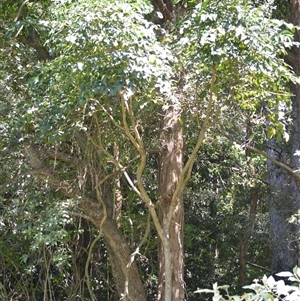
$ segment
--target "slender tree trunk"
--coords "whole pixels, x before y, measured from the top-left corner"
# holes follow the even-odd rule
[[[185,293],[183,277],[183,256],[184,258],[183,241],[184,211],[183,200],[183,194],[181,193],[176,197],[173,196],[183,169],[183,133],[182,126],[179,121],[180,119],[180,111],[173,107],[166,111],[162,119],[160,139],[161,146],[160,150],[158,171],[159,175],[158,180],[158,193],[159,207],[158,211],[159,221],[163,231],[163,239],[158,238],[158,250],[159,274],[158,278],[159,282],[157,301],[179,301],[184,300]],[[150,0],[155,10],[161,12],[162,18],[156,19],[156,23],[166,26],[167,21],[173,22],[176,12],[176,6],[172,0]]]
[[[241,289],[246,283],[246,272],[248,243],[253,231],[254,226],[256,217],[256,212],[258,200],[258,187],[254,184],[255,185],[250,191],[250,208],[249,219],[248,223],[240,237],[240,252],[239,257],[240,255],[239,262],[240,266],[239,267],[239,288]],[[250,178],[254,179],[256,173],[253,164],[250,152],[247,148],[245,153],[248,167],[248,173]],[[247,123],[247,133],[246,140],[251,141],[252,133],[252,127],[251,119],[249,116]]]
[[[270,191],[269,196],[269,207],[271,231],[273,256],[273,271],[277,272],[285,270],[292,270],[298,263],[298,237],[299,227],[288,222],[288,219],[300,209],[300,200],[299,185],[283,170],[268,160],[267,166],[268,168],[268,179]],[[299,85],[291,84],[292,99],[292,122],[289,146],[278,143],[272,138],[268,143],[268,148],[267,152],[270,157],[286,164],[289,163],[290,167],[295,171],[299,170],[300,165],[299,156],[295,156],[295,152],[300,149],[300,89]],[[286,60],[291,66],[296,74],[300,76],[300,52],[299,47],[293,47],[287,55]],[[290,12],[289,21],[295,25],[300,26],[300,0],[290,0]],[[299,30],[295,32],[295,40],[299,42],[300,38]]]
[[[248,224],[241,235],[240,240],[240,244],[239,265],[240,263],[239,272],[239,285],[241,289],[246,283],[246,273],[247,257],[248,243],[253,231],[253,229],[256,217],[256,211],[258,199],[258,190],[255,186],[251,191],[250,196],[250,211]]]
[[[159,217],[164,233],[165,238],[164,241],[159,240],[158,258],[159,264],[159,275],[158,300],[170,300],[177,301],[184,300],[185,294],[183,276],[183,231],[184,219],[183,198],[182,194],[174,200],[173,195],[177,185],[179,177],[182,171],[183,161],[183,133],[182,126],[179,121],[179,116],[176,111],[169,110],[164,117],[162,123],[160,139],[161,143],[161,149],[159,161],[159,184],[158,182],[160,208],[159,209]],[[166,296],[166,292],[171,285],[172,296]],[[172,216],[171,223],[167,221]]]
[[[218,238],[218,234],[219,235],[217,231],[213,231],[210,236],[210,239],[213,241],[210,245],[211,256],[215,255],[214,256],[215,260],[215,265],[217,265],[217,262],[219,258],[219,251],[217,243]],[[211,218],[211,219],[216,221],[218,210],[217,206],[218,188],[216,188],[209,205],[209,214]],[[215,273],[215,269],[212,271],[211,271],[214,276]],[[211,190],[212,189],[214,189],[212,184]]]
[[[76,246],[76,259],[74,263],[74,268],[76,276],[76,284],[80,287],[81,287],[80,291],[82,291],[82,295],[84,295],[84,289],[85,289],[83,280],[85,275],[85,266],[87,259],[88,247],[90,246],[92,238],[91,237],[91,226],[89,222],[87,220],[80,218],[81,219],[77,222],[79,223],[78,228],[83,229],[83,232],[79,234],[78,235]]]
[[[115,203],[115,214],[114,214],[116,221],[117,219],[118,227],[122,226],[121,225],[121,221],[120,220],[122,216],[122,211],[123,197],[121,192],[121,188],[120,175],[116,175],[114,189],[115,195],[114,193]],[[119,148],[117,143],[115,142],[114,141],[113,152],[114,160],[119,161]]]

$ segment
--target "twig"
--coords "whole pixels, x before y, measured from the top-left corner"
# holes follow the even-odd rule
[[[273,271],[267,268],[251,262],[247,261],[245,262],[250,265],[259,269],[264,270],[271,273]]]
[[[19,18],[24,6],[29,2],[29,0],[25,0],[21,5],[18,10],[17,14],[14,20],[14,22],[17,22]]]
[[[264,152],[257,149],[253,147],[249,146],[246,145],[246,148],[250,151],[258,154],[261,155],[269,160],[276,165],[287,171],[293,178],[295,180],[297,185],[299,184],[300,180],[300,175],[297,174],[292,168],[285,164],[269,156]]]

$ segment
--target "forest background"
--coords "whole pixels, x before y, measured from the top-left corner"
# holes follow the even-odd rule
[[[0,4],[0,160],[1,164],[0,187],[0,299],[5,300],[164,300],[206,300],[207,296],[193,293],[199,288],[210,288],[215,282],[230,284],[233,292],[242,293],[242,287],[253,279],[283,271],[292,271],[298,263],[300,188],[299,163],[300,140],[299,37],[300,1],[192,0],[125,0],[121,1],[105,0],[2,0]]]

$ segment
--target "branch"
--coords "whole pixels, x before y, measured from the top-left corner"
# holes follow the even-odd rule
[[[78,207],[85,212],[85,217],[97,227],[99,227],[99,223],[103,218],[103,213],[100,207],[100,203],[96,200],[92,198],[82,194],[79,189],[78,189],[72,185],[66,180],[61,179],[58,174],[54,172],[48,167],[43,162],[40,157],[39,151],[34,145],[30,145],[25,148],[25,151],[28,156],[29,160],[29,164],[32,169],[30,172],[31,175],[37,176],[37,178],[47,181],[50,187],[59,191],[65,196],[69,198],[79,198],[80,200]]]
[[[37,176],[39,179],[46,180],[51,187],[61,192],[66,196],[70,198],[74,198],[80,192],[74,188],[68,181],[62,179],[48,167],[44,163],[40,158],[40,154],[38,150],[33,145],[29,145],[25,150],[29,158],[29,164],[32,169],[30,172],[30,174]]]
[[[140,162],[138,166],[136,175],[137,179],[137,187],[132,183],[129,177],[125,171],[124,174],[126,178],[130,185],[144,202],[148,208],[149,211],[157,231],[158,235],[163,242],[164,238],[164,233],[159,220],[155,207],[144,186],[142,180],[143,172],[145,168],[146,164],[147,154],[143,144],[143,142],[140,136],[135,122],[134,115],[132,110],[132,106],[128,106],[128,104],[124,97],[124,91],[120,91],[119,95],[121,99],[122,111],[122,116],[125,133],[139,153],[140,155]],[[130,130],[127,121],[127,112],[130,119],[133,124],[134,130],[134,137],[130,132]]]
[[[52,159],[66,163],[72,166],[76,166],[80,165],[81,161],[78,159],[72,156],[61,151],[49,149],[43,148],[41,148],[40,152],[46,156]]]
[[[273,271],[271,270],[270,269],[259,265],[248,261],[245,262],[250,265],[259,269],[264,270],[270,273]]]
[[[162,13],[164,17],[165,20],[167,20],[171,21],[173,18],[173,5],[172,1],[168,0],[167,2],[169,3],[165,4],[163,0],[151,0],[151,2],[155,9]]]
[[[25,0],[20,6],[18,10],[17,14],[14,20],[14,22],[17,22],[25,5],[29,2],[29,0]]]
[[[143,152],[144,150],[144,148],[142,140],[140,134],[138,130],[138,126],[135,120],[135,118],[133,112],[132,99],[130,96],[129,101],[129,108],[128,113],[130,120],[131,123],[133,127],[136,140],[140,146],[141,147],[143,147]]]
[[[292,168],[285,164],[267,155],[266,153],[255,148],[250,146],[246,146],[246,148],[250,151],[263,156],[264,157],[269,160],[276,165],[287,171],[290,176],[294,179],[297,186],[300,191],[300,175],[295,172]]]
[[[128,104],[124,97],[124,95],[125,91],[118,92],[121,99],[122,115],[122,119],[124,127],[124,130],[127,136],[130,140],[136,149],[140,152],[141,152],[141,144],[140,146],[137,140],[136,140],[130,132],[130,131],[127,120],[127,116],[126,111],[127,111],[129,115],[130,109],[129,110]],[[136,134],[136,128],[135,130],[135,136]]]
[[[49,53],[46,47],[42,46],[40,39],[40,37],[36,30],[33,27],[29,28],[28,29],[28,35],[26,36],[20,36],[18,31],[16,38],[25,45],[29,46],[36,50],[37,53],[39,58],[40,59],[44,61],[52,60],[52,58]]]
[[[137,194],[138,196],[142,196],[141,195],[138,189],[134,184],[126,171],[127,167],[128,169],[132,163],[140,157],[138,156],[137,156],[128,162],[127,166],[123,166],[115,157],[106,150],[102,143],[101,136],[101,131],[99,123],[97,117],[94,118],[98,131],[98,142],[96,142],[87,132],[87,135],[92,144],[96,147],[100,149],[115,166],[118,170],[106,176],[99,182],[98,183],[95,188],[96,189],[111,177],[119,174],[122,173],[124,174],[129,184]],[[121,127],[116,124],[120,129],[126,133],[127,133],[125,129]],[[115,123],[115,121],[112,116],[110,116],[111,120]],[[104,106],[103,109],[105,109]]]
[[[184,166],[180,176],[179,179],[178,184],[171,200],[179,198],[178,197],[182,192],[186,184],[190,178],[191,176],[192,168],[196,158],[196,156],[204,140],[206,131],[209,126],[209,122],[211,111],[213,107],[214,97],[213,91],[215,80],[216,80],[217,66],[215,66],[212,71],[212,76],[210,85],[209,98],[209,99],[206,111],[206,115],[199,133],[196,145],[191,154],[187,162]],[[170,224],[171,220],[169,220]],[[175,206],[174,204],[173,207]],[[173,209],[175,208],[170,208]]]

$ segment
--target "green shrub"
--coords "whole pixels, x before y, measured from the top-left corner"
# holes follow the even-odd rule
[[[194,292],[197,293],[213,293],[212,301],[270,301],[300,301],[300,268],[296,267],[293,269],[293,273],[289,272],[281,272],[275,275],[283,280],[276,281],[273,276],[268,277],[264,276],[262,280],[254,280],[252,284],[244,287],[245,290],[251,290],[251,292],[245,292],[242,296],[229,294],[229,285],[225,285],[219,286],[215,283],[212,290],[210,289],[200,289]]]

